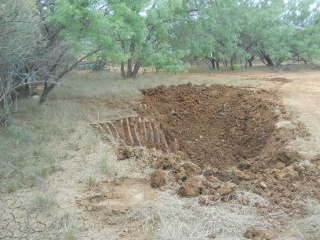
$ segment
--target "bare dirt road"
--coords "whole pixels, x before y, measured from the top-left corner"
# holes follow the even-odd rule
[[[316,154],[320,151],[320,84],[320,72],[299,72],[301,73],[289,74],[284,75],[291,78],[292,82],[283,85],[280,90],[282,95],[283,95],[284,103],[289,106],[292,106],[293,110],[296,111],[295,115],[297,115],[301,121],[305,123],[310,132],[313,137],[308,141],[298,140],[294,143],[294,146],[298,147],[299,152],[311,157]]]

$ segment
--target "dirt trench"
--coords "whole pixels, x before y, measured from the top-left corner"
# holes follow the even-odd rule
[[[277,104],[278,98],[274,92],[245,88],[238,88],[219,85],[209,87],[205,86],[193,86],[189,84],[167,87],[161,86],[156,88],[143,90],[144,100],[136,109],[139,116],[126,118],[98,124],[96,126],[106,133],[115,142],[129,146],[144,146],[148,148],[154,148],[164,153],[176,153],[180,151],[186,154],[187,158],[202,168],[211,167],[225,170],[237,164],[243,160],[257,156],[261,153],[275,130],[275,124],[278,120],[281,110]]]
[[[219,199],[227,201],[235,197],[235,190],[239,188],[246,189],[259,194],[284,207],[289,211],[298,207],[295,199],[305,196],[319,198],[317,177],[320,169],[301,165],[303,158],[299,153],[287,148],[288,143],[297,138],[307,137],[308,133],[304,125],[300,122],[282,105],[282,101],[274,91],[253,88],[218,85],[211,86],[185,84],[171,87],[160,86],[155,88],[143,90],[144,100],[136,109],[138,116],[124,118],[94,125],[103,131],[111,139],[120,145],[118,158],[123,159],[139,156],[138,147],[144,146],[150,149],[157,150],[158,154],[151,154],[149,164],[158,169],[152,177],[155,181],[153,186],[160,186],[164,189],[170,188],[165,178],[173,178],[179,185],[178,193],[183,196],[192,197],[199,195],[206,196],[206,201],[199,199],[200,203],[208,204]],[[168,176],[161,171],[169,171]],[[303,186],[308,182],[308,188]]]
[[[274,111],[278,110],[275,101],[277,97],[274,93],[253,89],[237,88],[219,85],[209,87],[203,86],[193,86],[187,84],[168,88],[162,86],[154,89],[144,90],[145,99],[143,104],[148,107],[139,110],[140,115],[147,116],[158,120],[165,135],[171,152],[181,151],[185,153],[191,161],[197,164],[202,168],[209,167],[217,168],[221,170],[225,170],[237,164],[242,160],[256,156],[260,153],[273,133],[277,116]]]

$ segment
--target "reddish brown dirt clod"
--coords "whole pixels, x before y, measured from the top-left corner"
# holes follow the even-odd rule
[[[166,175],[164,171],[162,170],[155,170],[151,175],[151,185],[154,187],[164,186],[166,182]]]
[[[176,159],[172,154],[170,155],[163,155],[158,157],[157,161],[155,161],[154,166],[155,168],[160,169],[164,169],[164,170],[173,168],[176,164]]]
[[[181,167],[176,174],[175,177],[178,183],[181,183],[186,180],[187,176],[185,169],[182,167]]]
[[[181,183],[186,180],[187,177],[195,175],[199,175],[201,172],[201,168],[197,165],[193,163],[189,162],[188,163],[180,164],[176,166],[176,170],[177,172],[175,176],[176,180],[180,183]]]
[[[201,172],[201,168],[197,165],[193,163],[189,162],[187,163],[185,163],[180,166],[185,170],[187,176],[196,175],[200,174]]]
[[[199,178],[195,176],[192,176],[188,178],[187,179],[183,184],[179,192],[181,196],[188,197],[194,197],[199,195],[202,187],[202,183],[200,179]]]
[[[246,180],[252,179],[256,178],[251,174],[245,173],[244,172],[240,170],[235,168],[233,171],[233,174],[241,179]]]

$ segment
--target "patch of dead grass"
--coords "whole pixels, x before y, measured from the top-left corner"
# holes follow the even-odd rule
[[[208,236],[215,236],[215,239],[242,239],[247,228],[253,226],[266,227],[262,217],[257,216],[253,207],[249,206],[244,206],[235,202],[231,203],[220,203],[213,206],[205,207],[199,205],[196,198],[191,199],[178,197],[167,192],[163,192],[157,201],[144,206],[138,207],[132,210],[127,219],[127,223],[132,222],[139,228],[142,228],[142,231],[148,233],[149,239],[157,239],[170,240],[179,239],[184,240],[195,239],[208,239]]]

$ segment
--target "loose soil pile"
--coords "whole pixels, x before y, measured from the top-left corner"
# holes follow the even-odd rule
[[[159,150],[163,153],[153,151],[148,160],[157,170],[151,176],[152,186],[164,189],[172,188],[172,181],[179,184],[177,191],[181,196],[192,197],[202,194],[199,203],[207,205],[220,199],[226,201],[236,197],[235,189],[243,188],[259,194],[269,199],[289,212],[300,207],[298,199],[303,199],[307,196],[320,199],[319,191],[320,183],[318,179],[320,169],[312,164],[318,162],[317,158],[305,163],[301,163],[303,159],[298,153],[289,151],[286,146],[289,141],[299,137],[306,137],[308,134],[303,125],[296,120],[281,105],[281,100],[273,91],[217,85],[211,86],[184,84],[184,85],[166,87],[164,86],[143,90],[144,100],[136,110],[140,116],[116,120],[112,122],[96,125],[103,129],[123,146],[119,148],[119,159],[139,156],[139,152],[135,146],[143,146]],[[250,204],[250,199],[241,199],[244,204]]]

